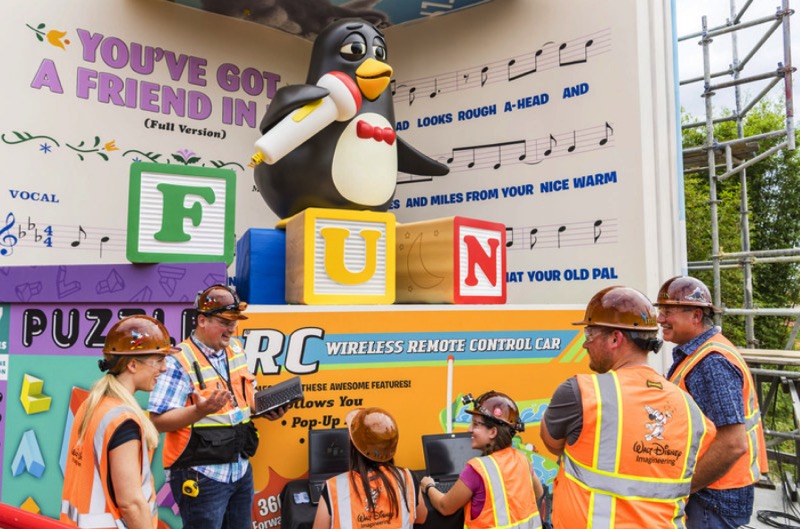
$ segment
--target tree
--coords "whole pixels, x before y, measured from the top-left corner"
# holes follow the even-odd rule
[[[786,249],[800,246],[800,154],[784,149],[747,169],[748,215],[752,250]],[[688,261],[706,261],[711,259],[711,233],[708,174],[706,169],[685,175],[685,195]],[[754,305],[763,308],[793,308],[800,300],[800,268],[797,263],[771,263],[756,265],[752,268]],[[741,251],[741,186],[739,177],[735,176],[718,183],[717,190],[718,200],[719,242],[722,253]],[[783,128],[784,112],[781,103],[763,100],[748,113],[744,121],[744,136],[754,136]],[[756,317],[755,322],[755,334],[759,348],[784,349],[790,329],[785,319],[773,317]],[[720,280],[723,306],[732,307],[743,307],[743,288],[742,269],[723,269]],[[745,344],[743,318],[726,316],[724,322],[726,334],[737,344]],[[737,138],[735,121],[716,124],[715,139],[720,142]],[[683,136],[683,148],[703,145],[705,141],[705,129],[686,130]],[[758,153],[766,151],[785,139],[778,137],[759,141]],[[694,275],[710,285],[714,282],[710,271],[696,271]],[[694,117],[682,113],[683,123],[697,121]]]

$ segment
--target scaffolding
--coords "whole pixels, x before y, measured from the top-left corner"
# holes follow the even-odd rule
[[[705,141],[702,146],[684,149],[684,174],[707,171],[711,225],[711,254],[709,260],[688,262],[688,270],[713,270],[712,293],[715,305],[724,309],[716,318],[719,325],[723,316],[742,316],[745,324],[746,347],[741,350],[755,376],[762,412],[771,413],[779,388],[789,394],[793,409],[794,430],[787,432],[765,429],[770,459],[782,462],[790,461],[795,469],[795,481],[800,474],[800,374],[787,367],[800,365],[800,352],[793,351],[800,326],[800,309],[794,307],[778,308],[760,308],[755,306],[753,296],[753,268],[759,264],[783,262],[800,262],[800,248],[787,248],[753,251],[751,247],[747,185],[747,168],[781,151],[795,149],[792,78],[790,18],[793,13],[787,0],[783,0],[774,15],[745,20],[754,0],[746,0],[742,9],[737,9],[735,0],[730,0],[730,17],[723,26],[708,28],[707,17],[702,17],[701,31],[677,38],[679,42],[698,38],[703,54],[703,75],[679,81],[681,86],[702,82],[706,120],[682,125],[683,130],[705,127]],[[741,236],[741,251],[727,253],[720,249],[717,183],[738,175],[740,185],[739,225]],[[754,136],[745,137],[744,120],[748,113],[782,81],[784,90],[785,119],[783,128]],[[758,349],[759,342],[755,335],[754,318],[770,316],[793,320],[794,325],[783,351]],[[744,71],[755,55],[779,28],[782,32],[783,56],[776,69],[745,76]],[[743,279],[743,308],[723,307],[721,269],[741,268]],[[714,38],[730,35],[731,61],[728,69],[712,71],[710,56]],[[731,115],[715,117],[713,111],[713,99],[717,91],[734,90],[735,109]],[[759,28],[764,34],[740,60],[737,33],[748,28]],[[714,128],[719,123],[735,121],[738,137],[730,141],[717,141]],[[748,102],[743,101],[741,89],[744,85],[767,81],[764,87]],[[775,138],[782,141],[759,154],[759,142]],[[780,453],[780,445],[788,440],[794,443],[794,454]],[[765,415],[764,425],[770,424]]]

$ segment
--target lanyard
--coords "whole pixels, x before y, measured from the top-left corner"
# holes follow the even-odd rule
[[[192,333],[191,339],[200,353],[201,353],[208,363],[221,378],[226,381],[227,386],[238,408],[238,400],[232,387],[231,380],[229,363],[226,349],[222,349],[224,364],[226,373],[226,377],[217,369],[215,365],[204,351],[204,345],[199,342]]]

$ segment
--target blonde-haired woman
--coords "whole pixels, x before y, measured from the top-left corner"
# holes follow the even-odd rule
[[[167,330],[160,322],[148,316],[136,315],[119,320],[108,332],[103,350],[104,358],[98,361],[99,368],[106,373],[92,387],[88,397],[75,414],[70,439],[70,451],[67,457],[60,520],[72,526],[99,529],[125,527],[129,529],[155,529],[158,523],[154,484],[150,468],[151,457],[158,443],[158,433],[133,396],[136,391],[152,391],[159,375],[166,370],[165,356],[179,351],[171,345]]]

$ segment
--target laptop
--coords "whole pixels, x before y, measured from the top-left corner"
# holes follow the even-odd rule
[[[255,404],[253,417],[257,417],[281,407],[303,399],[304,397],[299,375],[291,378],[256,392],[254,396]]]
[[[325,480],[349,470],[350,442],[348,428],[335,428],[331,429],[309,430],[308,434],[309,488],[309,496],[312,504],[318,504]]]
[[[447,492],[455,483],[469,460],[481,455],[481,451],[472,447],[471,432],[422,435],[422,443],[427,475],[434,479],[436,488],[443,492]]]

